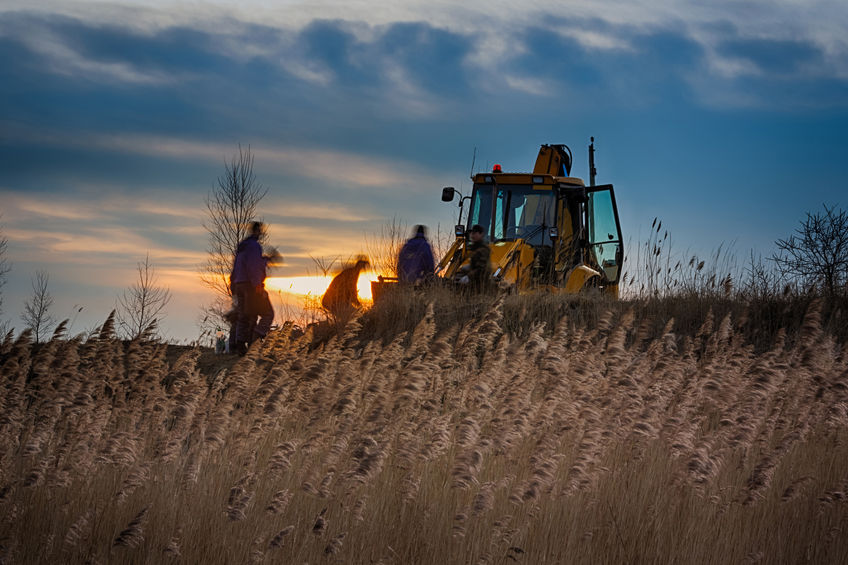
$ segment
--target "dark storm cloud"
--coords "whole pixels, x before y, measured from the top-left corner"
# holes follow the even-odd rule
[[[523,43],[530,49],[510,66],[526,76],[547,78],[570,93],[568,103],[632,107],[674,98],[694,99],[685,76],[704,67],[704,50],[699,44],[685,34],[667,30],[642,31],[625,26],[615,28],[604,22],[575,20],[559,20],[558,25],[565,31],[559,32],[548,29],[530,28],[523,35]],[[567,30],[576,30],[612,37],[624,47],[612,48],[586,47],[577,35]]]
[[[811,40],[757,38],[743,37],[733,25],[726,23],[713,27],[718,39],[715,51],[730,64],[741,65],[744,71],[736,72],[733,76],[718,80],[715,91],[723,90],[732,97],[735,92],[739,99],[745,100],[744,106],[757,107],[768,110],[797,111],[825,111],[848,108],[848,80],[833,67],[839,62],[831,59],[823,48]]]
[[[198,178],[198,170],[217,175],[220,167],[210,167],[208,160],[166,159],[159,157],[126,153],[115,151],[104,145],[86,146],[85,139],[80,137],[80,143],[72,146],[67,145],[74,140],[65,138],[56,144],[49,143],[39,140],[25,142],[0,136],[0,167],[3,171],[3,182],[28,191],[50,192],[60,187],[86,182],[104,185],[119,178],[121,186],[132,188],[144,187],[164,179],[173,186],[207,186],[207,177]]]
[[[418,23],[400,23],[376,27],[339,21],[315,21],[296,32],[225,20],[217,32],[178,27],[146,32],[113,25],[92,25],[73,18],[6,15],[0,29],[0,123],[13,124],[18,128],[0,127],[0,166],[7,186],[46,193],[86,184],[129,187],[182,186],[205,195],[236,143],[339,150],[393,159],[435,168],[451,178],[444,164],[466,170],[472,148],[479,145],[484,166],[493,147],[527,151],[527,140],[513,132],[551,132],[552,124],[566,123],[569,132],[610,131],[626,120],[636,130],[678,121],[704,106],[741,105],[757,108],[846,105],[848,82],[836,78],[785,80],[785,72],[800,72],[822,58],[812,45],[745,41],[730,24],[711,31],[721,38],[721,56],[754,60],[764,72],[756,76],[712,76],[706,50],[682,29],[619,27],[600,20],[558,19],[536,27],[513,30],[503,55],[486,67],[479,62],[480,39]],[[359,211],[366,201],[400,209],[409,204],[408,188],[434,182],[409,176],[397,194],[361,185],[338,190],[344,179],[328,183],[295,165],[269,171],[267,159],[259,172],[266,183],[283,194],[308,200],[333,199]],[[120,136],[151,135],[223,146],[200,155],[146,151],[135,141],[130,146],[90,140],[103,134]],[[609,39],[611,46],[591,45],[578,32]],[[61,132],[56,141],[29,132]],[[329,159],[319,166],[331,171],[340,165]],[[787,61],[780,72],[768,73],[781,60]]]
[[[0,143],[7,146],[0,154],[9,175],[21,177],[32,171],[49,176],[52,170],[63,176],[89,173],[101,180],[118,172],[144,183],[161,168],[174,168],[174,164],[153,165],[149,158],[110,154],[108,147],[85,147],[86,136],[103,132],[120,134],[149,133],[199,139],[223,139],[229,142],[269,139],[284,143],[359,148],[364,152],[395,149],[396,153],[413,152],[412,144],[397,144],[397,120],[412,122],[427,120],[446,123],[452,101],[468,90],[463,60],[472,47],[469,39],[421,24],[398,24],[371,31],[369,40],[359,39],[344,22],[316,22],[297,33],[229,22],[219,35],[179,27],[147,34],[125,27],[87,24],[79,20],[16,14],[5,16],[0,35],[0,77],[0,123],[15,124],[28,131],[70,131],[80,142],[71,148],[13,136],[9,127],[0,128]]]
[[[743,60],[751,63],[760,71],[771,76],[794,76],[800,74],[805,74],[812,70],[821,69],[824,63],[824,54],[821,48],[807,41],[732,38],[721,42],[718,47],[718,52],[729,58]]]

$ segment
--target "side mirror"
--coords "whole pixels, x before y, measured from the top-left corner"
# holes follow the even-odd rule
[[[451,202],[453,199],[456,191],[454,187],[444,187],[442,193],[441,200],[444,202]]]
[[[456,225],[455,226],[455,235],[457,238],[464,237],[465,235],[465,226],[461,225],[462,224],[458,224]]]
[[[558,229],[555,227],[551,227],[549,230],[549,237],[552,241],[558,239]]]

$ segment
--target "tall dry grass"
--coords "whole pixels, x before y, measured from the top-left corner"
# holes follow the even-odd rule
[[[682,325],[653,311],[594,303],[517,302],[480,298],[465,312],[450,316],[434,298],[378,337],[372,319],[358,319],[325,341],[275,332],[226,371],[201,373],[197,349],[169,363],[165,346],[139,341],[124,343],[114,338],[112,320],[86,342],[61,335],[38,347],[27,333],[0,344],[0,558],[3,562],[370,563],[633,563],[848,562],[848,443],[848,347],[829,330],[820,303],[808,303],[801,322],[776,330],[767,349],[754,347],[745,317],[710,310]]]

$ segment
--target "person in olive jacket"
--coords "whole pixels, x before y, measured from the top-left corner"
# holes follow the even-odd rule
[[[471,242],[468,246],[468,249],[471,254],[469,264],[461,267],[458,282],[476,290],[485,290],[488,286],[491,278],[490,255],[490,249],[485,240],[484,228],[478,224],[471,227],[470,238]]]

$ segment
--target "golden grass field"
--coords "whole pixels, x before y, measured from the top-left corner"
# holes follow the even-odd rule
[[[766,346],[752,344],[749,315],[697,313],[691,331],[663,312],[599,304],[594,323],[584,323],[587,314],[547,309],[548,319],[526,320],[519,332],[502,299],[485,303],[462,322],[422,304],[410,331],[377,337],[364,332],[373,319],[352,320],[340,334],[318,342],[311,331],[294,338],[287,330],[274,333],[236,362],[200,364],[201,350],[188,350],[171,362],[165,344],[117,341],[108,320],[99,334],[86,339],[59,337],[37,347],[24,335],[0,347],[0,563],[473,563],[848,563],[848,346],[822,323],[822,306],[812,301],[794,327],[775,328]]]

